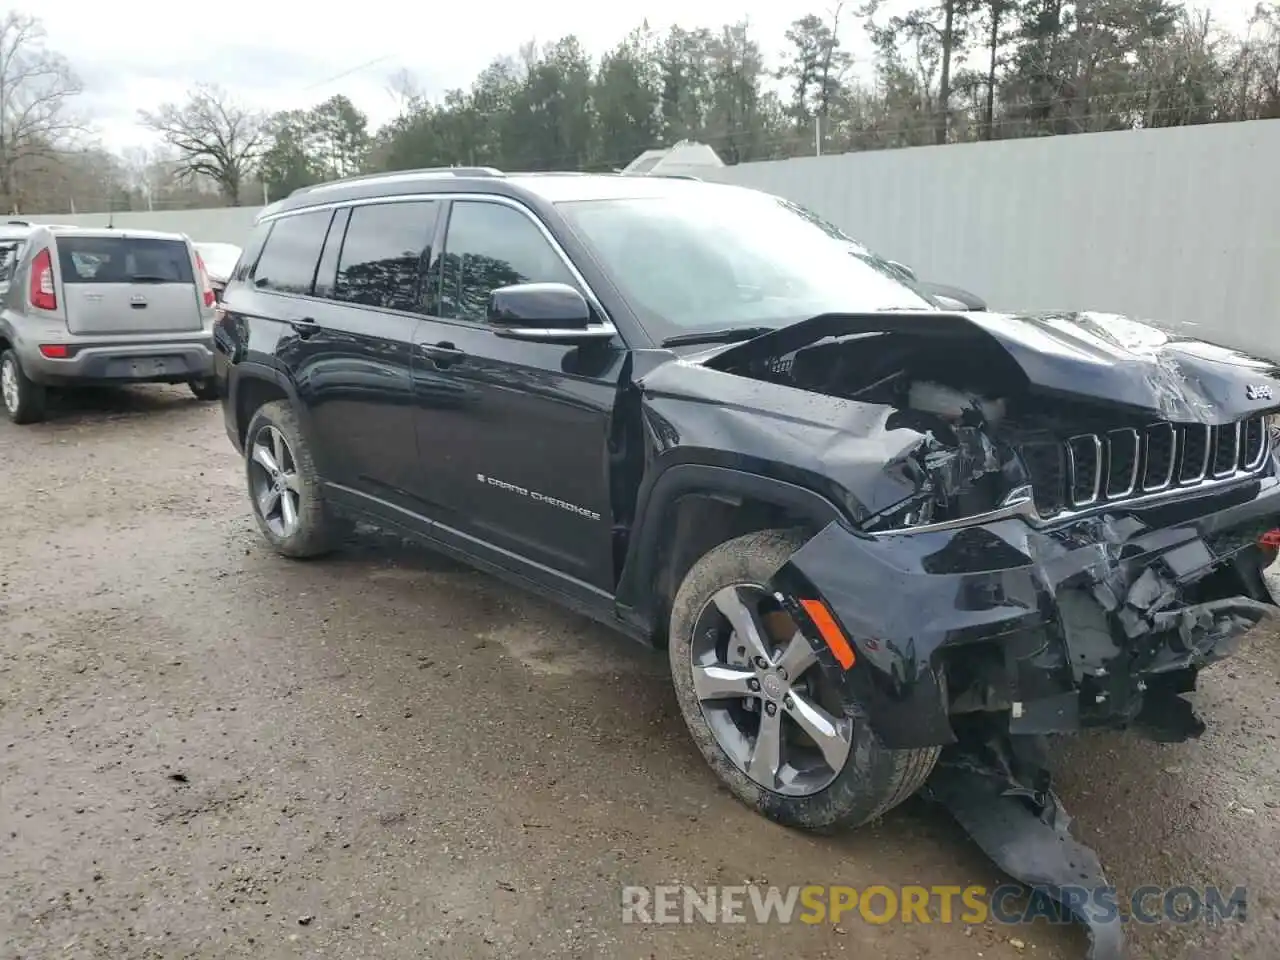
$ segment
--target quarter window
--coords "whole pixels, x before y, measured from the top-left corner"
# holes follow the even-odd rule
[[[561,258],[529,216],[507,205],[481,201],[457,201],[453,203],[445,246],[440,310],[445,317],[481,322],[486,319],[489,294],[498,287],[529,282],[557,282],[575,285],[572,275]]]
[[[292,294],[310,294],[319,257],[331,216],[331,210],[323,210],[283,217],[275,221],[253,274],[255,286],[263,289]]]
[[[352,210],[342,246],[332,295],[333,299],[370,306],[422,313],[421,278],[426,264],[430,262],[430,244],[435,231],[439,205],[438,201],[414,201],[362,205]]]

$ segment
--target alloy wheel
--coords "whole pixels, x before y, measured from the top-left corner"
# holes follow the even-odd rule
[[[299,528],[300,485],[296,462],[292,451],[282,432],[275,426],[266,423],[256,434],[251,445],[249,466],[250,490],[256,509],[272,533],[283,539],[291,537]]]
[[[10,354],[0,365],[0,389],[6,409],[12,413],[17,411],[20,401],[20,391],[17,365]]]
[[[853,722],[843,715],[838,695],[823,676],[814,649],[767,589],[755,584],[735,584],[719,590],[699,613],[690,650],[693,687],[704,717],[724,754],[755,783],[771,791],[788,796],[810,796],[826,788],[843,769],[852,745]]]

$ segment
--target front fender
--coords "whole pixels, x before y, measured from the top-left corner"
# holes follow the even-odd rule
[[[631,535],[615,598],[624,619],[650,632],[661,611],[654,589],[676,504],[684,496],[699,493],[748,499],[777,505],[811,521],[816,529],[839,520],[842,515],[834,503],[812,490],[784,481],[726,467],[679,462],[649,477],[642,484],[637,501],[637,521]]]

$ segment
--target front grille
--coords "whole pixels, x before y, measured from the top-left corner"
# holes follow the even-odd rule
[[[1040,440],[1019,445],[1019,451],[1030,474],[1039,513],[1047,517],[1067,510],[1074,511],[1250,474],[1263,466],[1270,448],[1270,433],[1263,417],[1255,417],[1235,424],[1212,426],[1158,422],[1141,429],[1121,428],[1102,433],[1077,434],[1064,440]]]

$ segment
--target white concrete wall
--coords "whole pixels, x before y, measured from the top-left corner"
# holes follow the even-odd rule
[[[194,240],[209,242],[225,242],[243,245],[254,220],[261,207],[235,207],[192,210],[176,210],[149,212],[142,211],[69,215],[28,215],[25,219],[42,222],[104,227],[111,223],[118,228],[135,228],[185,233]]]
[[[921,278],[958,285],[984,296],[995,309],[1095,309],[1196,326],[1234,344],[1246,343],[1280,357],[1280,120],[868,152],[737,165],[705,175],[779,194],[813,209],[885,256],[911,265]]]
[[[755,163],[699,171],[699,175],[768,190],[812,208],[887,257],[910,264],[922,278],[961,286],[985,297],[994,309],[1098,309],[1179,324],[1280,357],[1280,120],[894,150]],[[259,207],[115,214],[115,225],[175,230],[201,240],[243,243]],[[50,221],[106,225],[107,214],[49,217]]]

